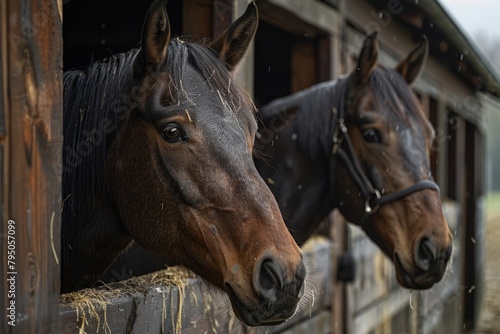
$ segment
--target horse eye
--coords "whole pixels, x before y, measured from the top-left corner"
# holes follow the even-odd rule
[[[180,126],[175,123],[170,123],[165,126],[161,132],[164,139],[165,140],[170,143],[174,143],[179,141],[183,141],[187,140],[187,136],[186,135]]]
[[[362,134],[365,141],[369,143],[381,143],[382,141],[378,131],[372,128],[364,130]]]

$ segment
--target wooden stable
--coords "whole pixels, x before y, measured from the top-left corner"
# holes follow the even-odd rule
[[[412,293],[399,287],[395,279],[393,266],[370,240],[359,229],[348,226],[337,212],[332,213],[329,240],[320,238],[309,244],[305,252],[315,293],[299,314],[283,325],[260,331],[278,333],[443,333],[457,333],[473,329],[481,304],[484,244],[483,240],[485,179],[485,112],[491,102],[488,97],[500,97],[500,78],[468,41],[438,3],[432,0],[421,0],[417,2],[362,0],[256,0],[261,21],[254,46],[239,69],[238,76],[259,105],[322,81],[333,79],[350,70],[364,35],[373,29],[379,30],[381,64],[392,66],[425,34],[429,37],[431,49],[426,67],[414,88],[436,130],[436,144],[432,156],[432,171],[441,188],[445,211],[454,236],[454,261],[449,274],[430,291]],[[97,289],[69,298],[59,296],[59,264],[62,152],[62,86],[63,52],[65,69],[84,66],[91,61],[135,47],[140,38],[141,23],[150,2],[114,1],[103,4],[97,1],[63,0],[0,0],[0,169],[2,276],[0,283],[2,309],[6,311],[15,300],[15,327],[9,324],[10,317],[2,316],[0,333],[61,333],[96,332],[159,333],[190,332],[231,333],[239,325],[228,314],[229,307],[223,296],[210,293],[196,277],[186,276],[180,281],[172,278],[168,271]],[[186,0],[168,2],[173,34],[215,36],[244,11],[247,0]],[[353,254],[356,266],[355,280],[350,283],[337,280],[337,261],[344,254]],[[8,257],[9,240],[15,240],[15,267]],[[15,279],[15,298],[10,297],[12,275]],[[114,277],[126,278],[130,272],[125,268]]]

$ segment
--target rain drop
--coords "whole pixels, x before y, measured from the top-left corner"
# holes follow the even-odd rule
[[[303,187],[300,183],[297,187],[297,188],[299,191],[303,189]]]
[[[295,133],[293,133],[291,137],[291,138],[294,142],[297,138],[297,134]]]

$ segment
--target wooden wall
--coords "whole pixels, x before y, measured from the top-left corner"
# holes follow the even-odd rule
[[[42,328],[45,333],[57,333],[59,282],[59,262],[60,190],[62,146],[62,89],[61,28],[62,14],[61,3],[54,0],[0,0],[1,75],[0,140],[2,178],[2,218],[0,223],[2,256],[0,287],[2,294],[1,307],[2,311],[0,333],[39,333]],[[8,318],[4,314],[10,305],[15,305],[14,317]],[[9,259],[8,255],[16,256]]]

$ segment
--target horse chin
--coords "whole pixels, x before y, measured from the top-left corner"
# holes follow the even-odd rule
[[[405,288],[415,290],[422,290],[429,289],[437,282],[441,279],[442,275],[437,279],[428,277],[424,274],[413,274],[406,270],[400,259],[399,255],[395,251],[393,261],[395,265],[396,273],[396,277],[400,285]]]
[[[225,284],[225,290],[230,300],[235,314],[240,321],[249,326],[255,327],[256,326],[272,326],[281,324],[294,314],[294,310],[282,312],[276,315],[276,314],[271,318],[265,318],[265,313],[260,312],[253,309],[249,306],[242,300],[238,296],[230,284]]]

